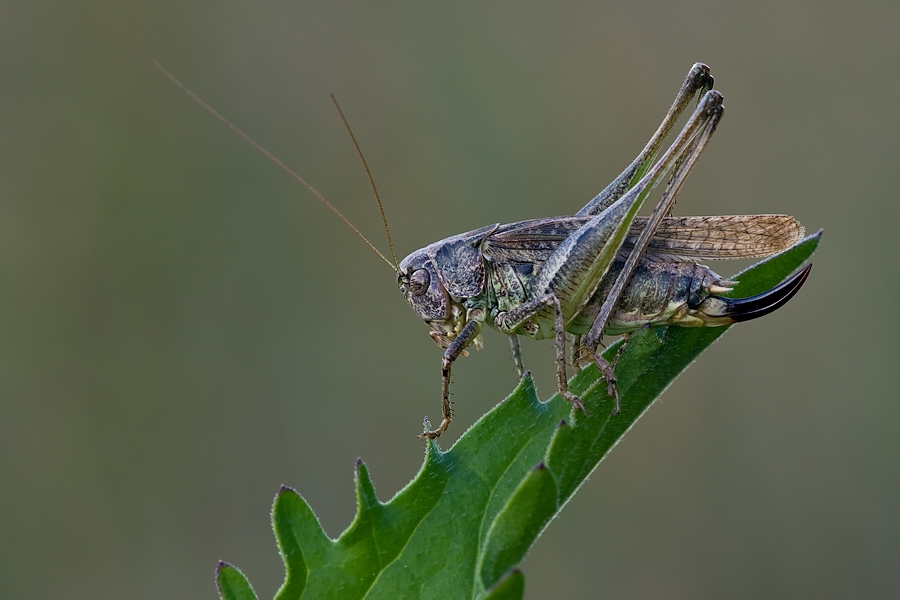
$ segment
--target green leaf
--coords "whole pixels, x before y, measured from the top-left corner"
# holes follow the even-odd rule
[[[257,596],[250,585],[249,582],[240,570],[230,564],[220,561],[217,567],[216,574],[216,581],[220,596],[224,600],[257,600]]]
[[[559,508],[559,494],[555,478],[541,462],[524,478],[502,511],[497,515],[490,529],[481,554],[482,562],[480,568],[481,583],[485,588],[489,588],[501,579],[510,566],[516,564],[524,558],[524,554]]]
[[[516,567],[539,535],[598,464],[661,393],[706,348],[729,327],[687,329],[675,327],[640,331],[630,337],[616,368],[622,414],[611,416],[612,402],[596,368],[590,366],[571,380],[570,388],[584,400],[588,411],[573,413],[569,404],[557,394],[544,404],[538,400],[531,377],[527,375],[512,394],[473,425],[450,450],[442,451],[436,442],[426,442],[425,462],[415,479],[386,504],[379,501],[365,464],[356,462],[357,516],[338,540],[329,540],[308,504],[293,489],[282,487],[271,512],[277,541],[286,569],[286,580],[275,599],[406,599],[426,598],[496,600],[521,599],[524,593],[524,576]],[[790,249],[740,273],[734,295],[751,296],[773,287],[809,258],[819,243],[821,232],[807,238]],[[235,568],[221,562],[216,578],[223,600],[257,599],[245,577]],[[620,347],[615,343],[604,355],[611,359]]]
[[[488,591],[487,595],[483,597],[483,600],[521,600],[524,595],[524,575],[517,569],[512,569],[499,580],[492,589]]]

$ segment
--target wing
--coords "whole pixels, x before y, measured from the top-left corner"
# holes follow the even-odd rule
[[[757,258],[773,255],[790,247],[802,239],[805,228],[790,215],[738,215],[733,216],[669,217],[663,219],[657,231],[650,241],[646,256],[650,260],[691,261]],[[487,239],[482,247],[485,257],[491,261],[530,264],[536,267],[544,261],[562,241],[588,221],[590,217],[567,216],[524,221],[501,226]],[[622,251],[627,254],[646,224],[646,218],[639,217],[635,221],[622,247]]]
[[[671,217],[664,219],[650,242],[648,253],[650,257],[665,260],[689,260],[693,261],[739,259],[767,257],[788,249],[803,238],[806,229],[790,215],[760,215],[715,216],[697,217]],[[623,246],[625,250],[630,248],[646,224],[646,220],[636,220]]]
[[[482,250],[486,258],[493,261],[539,265],[571,234],[592,218],[569,216],[528,220],[501,226],[483,243]]]

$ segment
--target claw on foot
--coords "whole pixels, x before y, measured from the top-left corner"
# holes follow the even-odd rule
[[[614,396],[615,396],[615,406],[613,410],[611,411],[611,415],[617,415],[621,413],[621,403],[617,391],[616,392]]]
[[[611,414],[616,415],[621,412],[621,401],[617,386],[617,380],[615,374],[615,367],[621,354],[621,350],[617,353],[615,361],[611,363],[607,361],[598,354],[592,356],[593,360],[602,374],[602,378],[607,382],[607,395],[615,400],[615,407]]]
[[[562,391],[564,398],[573,405],[573,410],[580,410],[586,414],[589,414],[583,401],[577,396],[568,391]]]
[[[431,426],[426,416],[424,423],[425,422],[426,431],[416,437],[419,439],[429,439],[433,440],[438,438],[449,427],[451,420],[450,418],[444,418],[439,426],[433,430],[426,430]]]

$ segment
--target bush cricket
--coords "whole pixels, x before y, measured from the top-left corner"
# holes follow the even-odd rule
[[[335,104],[363,163],[378,201],[394,261],[389,260],[313,187],[205,103],[157,63],[157,67],[190,96],[299,181],[335,212],[396,272],[398,286],[413,309],[429,327],[432,339],[442,348],[442,419],[438,427],[418,437],[435,439],[448,429],[453,417],[449,391],[452,363],[471,346],[481,349],[484,323],[508,335],[519,376],[525,375],[517,336],[555,340],[558,390],[576,408],[585,409],[582,401],[567,389],[566,332],[575,336],[571,361],[576,368],[592,362],[598,366],[618,413],[621,407],[615,379],[615,360],[610,364],[597,352],[604,334],[627,334],[646,326],[673,325],[685,327],[719,326],[761,317],[784,305],[806,281],[811,264],[768,292],[750,298],[734,299],[722,297],[736,282],[726,280],[696,261],[764,257],[783,251],[802,239],[805,230],[793,217],[782,215],[671,217],[677,195],[712,136],[724,112],[723,96],[712,88],[714,80],[706,64],[693,65],[660,126],[634,161],[611,184],[574,215],[490,225],[433,243],[397,262],[380,198],[362,152],[335,100]],[[652,191],[667,175],[670,179],[650,217],[640,218],[636,215]],[[670,147],[657,159],[665,139],[696,96],[698,104]]]

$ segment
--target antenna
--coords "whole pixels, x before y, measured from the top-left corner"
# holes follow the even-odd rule
[[[331,98],[351,138],[364,167],[373,189],[382,218],[392,256],[395,264],[399,264],[397,259],[382,202],[370,170],[358,143],[347,120],[344,115],[334,95],[330,94]]]
[[[321,195],[315,188],[267,150],[236,126],[206,103],[164,68],[155,59],[151,58],[155,66],[176,85],[184,91],[201,106],[213,115],[273,162],[301,183],[338,216],[386,263],[395,271],[399,273],[399,268],[389,260],[332,204]],[[396,263],[396,256],[393,257]]]

